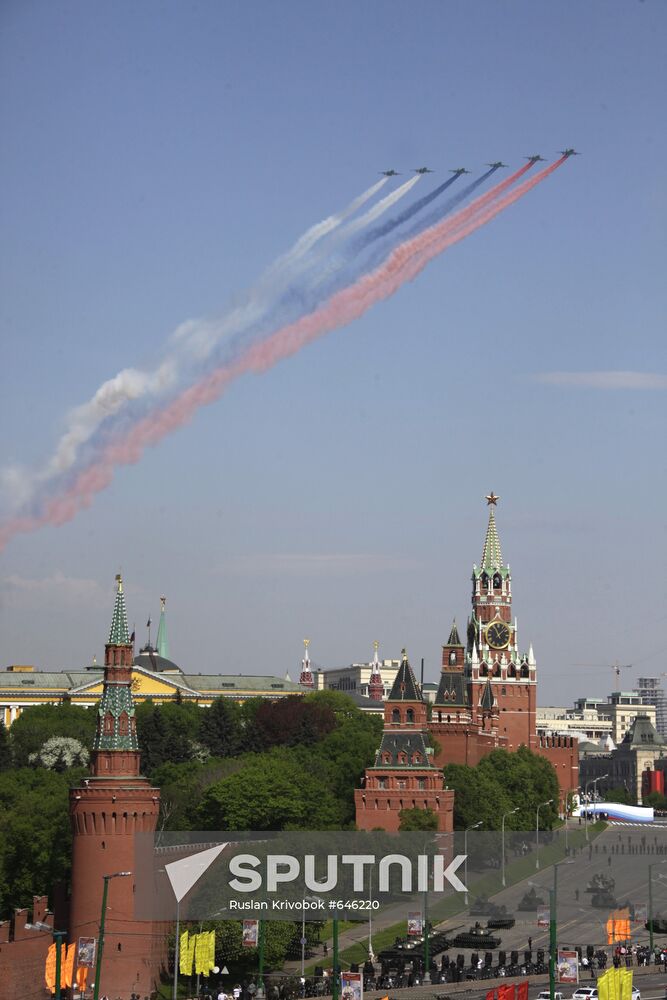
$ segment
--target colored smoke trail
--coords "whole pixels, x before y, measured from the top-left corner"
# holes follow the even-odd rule
[[[301,236],[290,250],[276,260],[274,264],[270,266],[266,273],[268,275],[287,267],[303,256],[321,239],[336,228],[347,218],[352,215],[376,194],[377,194],[388,181],[388,177],[383,177],[364,192],[350,202],[347,207],[337,213],[314,225]]]
[[[414,279],[435,256],[480,228],[554,172],[567,158],[563,157],[505,194],[510,185],[530,168],[528,164],[454,216],[399,245],[383,265],[336,294],[315,311],[278,330],[261,343],[254,345],[232,362],[220,367],[184,391],[166,406],[145,416],[129,430],[122,439],[108,442],[93,463],[79,473],[63,494],[46,500],[40,514],[12,519],[0,528],[0,549],[17,533],[32,531],[47,523],[58,525],[70,520],[80,510],[90,505],[95,495],[111,483],[115,466],[137,463],[147,447],[155,445],[167,435],[187,423],[199,408],[215,401],[232,381],[244,374],[263,372],[319,337],[360,317],[374,304],[392,295],[406,282]]]
[[[419,199],[394,218],[389,220],[384,224],[376,227],[360,237],[354,246],[355,251],[360,250],[376,240],[385,236],[410,219],[438,197],[458,179],[459,175],[454,175],[428,194]]]
[[[101,426],[108,426],[113,418],[121,419],[128,408],[142,401],[154,406],[183,381],[184,370],[203,362],[220,342],[262,321],[298,274],[312,248],[358,211],[386,185],[388,178],[382,177],[350,202],[346,207],[308,229],[287,252],[277,258],[264,272],[246,294],[243,302],[215,321],[193,320],[182,323],[172,335],[164,358],[153,370],[123,369],[100,385],[89,399],[73,408],[67,416],[66,425],[51,456],[40,470],[31,471],[18,467],[0,469],[0,482],[4,490],[12,499],[15,508],[27,504],[38,491],[76,466],[82,459],[81,453],[94,438]],[[411,188],[411,183],[404,191],[395,192],[364,216],[369,224]]]

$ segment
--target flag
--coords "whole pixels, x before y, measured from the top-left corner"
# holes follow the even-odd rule
[[[150,629],[152,622],[150,615],[145,626]]]
[[[498,988],[498,1000],[515,1000],[515,984],[506,984],[508,985],[503,985]]]
[[[495,989],[490,989],[486,994],[486,1000],[495,1000]]]
[[[76,973],[76,983],[78,988],[81,993],[84,993],[86,989],[88,972],[88,967],[85,966],[77,968]]]
[[[190,949],[190,936],[187,930],[181,934],[179,945],[179,970],[182,975],[192,975],[192,953]]]
[[[204,974],[204,966],[208,956],[207,935],[203,933],[198,933],[195,937],[195,972],[198,974]]]
[[[631,1000],[632,996],[632,970],[625,968],[616,968],[612,967],[598,978],[598,994],[599,1000]]]
[[[528,1000],[529,992],[529,984],[527,980],[517,985],[517,995],[516,993],[517,1000]]]
[[[215,930],[211,930],[209,933],[209,940],[208,963],[208,971],[212,971],[215,966]]]
[[[74,966],[77,947],[75,943],[72,943],[67,946],[66,954],[63,959],[61,971],[61,987],[66,988],[73,986],[74,974]]]
[[[51,992],[55,992],[56,978],[56,974],[55,970],[56,966],[56,946],[54,941],[49,947],[46,958],[45,965],[45,972],[44,974],[46,987]]]
[[[130,637],[130,643],[134,643],[135,641],[135,631],[134,629]]]

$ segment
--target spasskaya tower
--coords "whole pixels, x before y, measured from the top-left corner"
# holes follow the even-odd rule
[[[536,746],[536,697],[537,673],[532,644],[524,654],[519,650],[517,620],[513,615],[510,566],[503,562],[500,541],[495,519],[495,509],[499,499],[492,491],[486,498],[489,514],[481,565],[472,567],[472,612],[468,621],[466,659],[472,693],[472,704],[476,706],[484,688],[490,683],[498,713],[498,736],[507,738],[507,749],[514,750],[522,744],[534,750]]]

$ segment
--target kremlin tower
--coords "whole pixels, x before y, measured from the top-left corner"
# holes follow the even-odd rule
[[[105,647],[105,665],[102,697],[98,708],[97,729],[93,744],[91,777],[70,792],[70,813],[73,831],[70,941],[86,936],[98,939],[104,881],[109,881],[103,956],[99,993],[127,999],[132,992],[147,995],[154,989],[164,958],[164,936],[152,922],[134,920],[134,900],[136,865],[134,833],[152,833],[156,829],[161,795],[141,773],[132,689],[133,644],[129,634],[122,581],[119,574],[116,578],[116,598],[108,641]],[[94,979],[94,969],[89,973],[88,986]]]
[[[382,701],[384,697],[384,687],[380,671],[380,665],[378,657],[379,642],[375,640],[374,645],[374,658],[371,665],[371,671],[368,688],[368,696],[371,700]]]
[[[299,682],[302,686],[314,689],[314,680],[311,668],[308,649],[310,643],[310,639],[304,639],[303,642],[305,648],[304,655],[302,662],[302,670],[299,678]]]
[[[401,664],[384,708],[384,726],[381,744],[376,752],[374,764],[367,769],[360,789],[355,790],[355,816],[357,828],[363,830],[383,829],[393,833],[399,830],[402,810],[416,809],[429,809],[436,814],[439,832],[451,832],[453,828],[453,814],[454,792],[445,788],[442,771],[431,762],[427,740],[427,710],[419,687],[404,649]]]

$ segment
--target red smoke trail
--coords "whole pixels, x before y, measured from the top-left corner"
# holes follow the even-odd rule
[[[457,213],[397,247],[380,267],[339,292],[313,312],[278,330],[261,343],[254,345],[234,361],[223,365],[184,391],[167,406],[144,417],[120,439],[106,445],[97,461],[81,472],[63,495],[49,499],[40,515],[13,519],[0,529],[0,550],[15,534],[31,531],[47,523],[59,525],[73,518],[78,511],[89,506],[94,496],[110,484],[115,466],[137,463],[146,447],[156,444],[168,434],[185,424],[199,408],[218,399],[230,382],[249,372],[262,372],[295,353],[308,343],[335,328],[346,325],[363,315],[372,305],[390,296],[406,282],[414,279],[430,260],[486,223],[529,191],[557,169],[567,157],[562,158],[505,194],[508,188],[531,168],[530,162]]]

